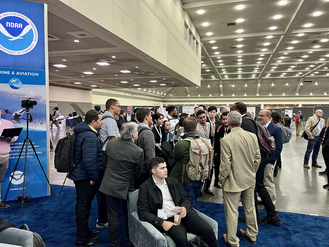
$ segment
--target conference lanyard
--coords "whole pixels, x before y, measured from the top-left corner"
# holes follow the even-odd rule
[[[160,143],[162,143],[162,132],[161,129],[159,133],[159,129],[158,131],[157,126],[154,126],[160,138]],[[161,128],[160,125],[159,127]]]

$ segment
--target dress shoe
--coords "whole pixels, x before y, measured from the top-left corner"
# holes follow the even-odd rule
[[[328,189],[329,188],[329,184],[327,184],[323,185],[324,190],[325,189]]]
[[[270,224],[276,226],[280,226],[278,225],[282,224],[282,222],[279,216],[277,215],[272,217],[270,216],[266,216],[265,218],[261,218],[261,223],[266,224]]]
[[[228,244],[226,234],[223,234],[222,237],[223,240],[226,245],[230,246],[232,246]]]
[[[8,208],[9,206],[9,205],[5,203],[0,201],[0,208]]]
[[[310,169],[310,166],[308,164],[304,164],[304,168],[309,169]]]
[[[98,235],[102,232],[100,230],[94,229],[96,230],[91,230],[90,232],[90,236],[93,237]]]
[[[323,167],[317,164],[312,164],[312,167],[321,168]]]
[[[216,195],[213,193],[215,192],[213,192],[208,189],[207,189],[205,190],[204,191],[204,192],[212,196]]]
[[[97,237],[98,238],[92,238],[86,241],[76,241],[75,244],[76,247],[86,247],[93,246],[97,244],[101,241],[101,238]]]
[[[219,183],[215,183],[214,186],[217,188],[222,188],[222,187]]]
[[[328,173],[326,171],[323,171],[319,172],[319,175],[326,175]]]
[[[246,239],[252,244],[256,244],[256,241],[253,241],[247,236],[246,231],[245,231],[242,229],[240,229],[239,232],[242,237]]]

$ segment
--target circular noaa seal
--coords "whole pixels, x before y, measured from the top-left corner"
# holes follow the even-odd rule
[[[28,53],[33,50],[36,45],[38,41],[38,32],[36,27],[32,21],[29,18],[22,14],[17,12],[5,12],[0,14],[0,50],[8,54],[13,55],[23,55]]]
[[[24,173],[21,171],[15,171],[15,173],[11,173],[12,178],[13,177],[12,182],[12,184],[17,185],[22,184],[24,181]],[[10,180],[11,178],[9,178],[9,182]]]
[[[11,78],[9,81],[9,86],[14,89],[18,89],[21,88],[22,84],[21,80],[17,78]]]

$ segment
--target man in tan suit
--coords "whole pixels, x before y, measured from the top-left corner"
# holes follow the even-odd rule
[[[245,215],[247,227],[247,231],[240,229],[239,233],[251,243],[256,243],[258,231],[254,201],[255,178],[258,167],[260,163],[260,152],[256,135],[252,133],[245,131],[241,128],[242,118],[240,113],[236,111],[233,111],[228,114],[227,118],[231,132],[221,140],[221,163],[219,180],[223,187],[224,204],[227,234],[223,234],[222,237],[225,243],[231,246],[239,246],[239,239],[236,235],[238,219],[238,206],[240,198],[245,211]]]
[[[312,158],[312,166],[318,168],[322,168],[322,166],[318,165],[317,162],[318,153],[321,145],[321,141],[318,138],[322,129],[325,125],[325,120],[322,118],[323,112],[321,109],[317,109],[319,110],[316,110],[314,116],[310,117],[309,118],[306,123],[305,127],[305,131],[308,137],[308,142],[307,149],[304,156],[304,168],[309,169],[310,169],[310,166],[308,165],[311,152],[313,151]]]

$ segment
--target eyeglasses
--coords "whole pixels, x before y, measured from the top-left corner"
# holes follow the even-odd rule
[[[122,107],[119,105],[115,105],[117,104],[113,105],[116,106],[120,108]]]

